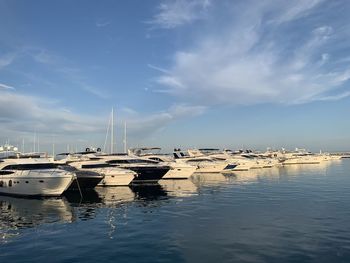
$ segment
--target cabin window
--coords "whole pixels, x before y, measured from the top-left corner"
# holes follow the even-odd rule
[[[44,169],[52,169],[57,168],[57,165],[56,165],[52,163],[36,163],[32,164],[16,164],[8,165],[3,168],[5,171],[5,169],[10,170],[27,170]]]
[[[9,180],[9,184],[8,182],[9,187],[12,187],[12,180]]]
[[[89,168],[102,168],[109,167],[109,164],[105,163],[101,163],[103,164],[90,164],[82,165],[82,168],[88,169]]]

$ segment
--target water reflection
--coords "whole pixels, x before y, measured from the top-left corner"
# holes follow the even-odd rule
[[[117,186],[119,187],[98,187],[97,186],[96,191],[102,203],[107,206],[114,206],[116,205],[134,201],[136,196],[134,191],[129,187],[121,187]]]
[[[160,184],[166,191],[168,196],[175,197],[188,197],[194,195],[198,192],[198,188],[197,187],[193,182],[192,180],[162,180],[161,179]]]
[[[135,185],[131,186],[132,191],[135,193],[135,199],[136,199],[140,201],[151,201],[167,199],[167,193],[160,184],[152,184],[148,185]]]
[[[75,221],[74,213],[70,205],[64,199],[28,199],[4,196],[0,196],[0,242],[6,242],[10,238],[19,235],[20,230],[26,228],[32,228],[42,224],[63,223],[70,223]]]
[[[140,185],[129,187],[97,187],[95,190],[83,193],[83,197],[80,196],[79,192],[71,192],[67,193],[60,199],[29,199],[0,196],[0,234],[1,242],[6,242],[12,237],[19,235],[24,228],[36,228],[43,224],[66,223],[96,219],[100,208],[106,208],[107,221],[110,225],[110,233],[113,233],[117,225],[116,218],[119,217],[118,224],[123,224],[121,218],[126,218],[129,204],[135,203],[139,206],[150,208],[153,207],[159,207],[164,204],[163,200],[167,200],[171,198],[183,198],[197,195],[201,188],[206,189],[221,189],[222,186],[251,184],[262,181],[277,181],[283,178],[296,178],[302,175],[322,175],[326,173],[332,165],[342,163],[340,162],[333,162],[323,162],[317,165],[295,165],[276,167],[268,169],[261,169],[237,172],[230,175],[224,175],[219,173],[201,174],[196,174],[191,178],[187,180],[161,180],[160,184],[144,185]]]
[[[310,174],[317,173],[324,173],[332,165],[341,163],[341,160],[334,160],[330,161],[324,161],[318,164],[305,164],[293,165],[289,165],[283,166],[284,171],[290,173],[290,174],[307,173],[312,173]]]
[[[233,180],[233,179],[232,175],[226,175],[219,173],[196,173],[191,177],[191,181],[195,184],[194,185],[199,188],[205,186],[218,186],[224,184]]]

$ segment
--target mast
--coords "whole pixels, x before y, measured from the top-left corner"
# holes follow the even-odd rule
[[[40,152],[40,148],[39,139],[39,134],[37,137],[37,152]]]
[[[125,120],[124,125],[124,153],[127,153],[127,124]]]
[[[36,130],[34,134],[33,148],[33,152],[35,152],[36,148]]]
[[[112,106],[111,121],[111,144],[110,151],[111,155],[113,153],[114,139],[114,109]]]
[[[54,159],[55,157],[55,138],[53,134],[52,136],[52,155]]]
[[[22,138],[22,153],[26,152],[24,150],[24,138]]]

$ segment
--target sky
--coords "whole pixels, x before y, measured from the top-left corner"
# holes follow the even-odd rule
[[[117,151],[123,151],[124,122],[127,124],[127,147],[158,146],[169,152],[175,147],[186,148],[212,147],[238,149],[251,148],[263,150],[267,147],[304,148],[315,151],[350,151],[350,15],[350,1],[300,0],[281,1],[277,0],[216,0],[81,1],[48,1],[0,0],[0,145],[9,142],[27,151],[38,150],[51,152],[53,143],[57,152],[80,150],[93,146],[108,149],[110,139],[106,135],[112,107],[115,113],[116,131],[115,138]]]

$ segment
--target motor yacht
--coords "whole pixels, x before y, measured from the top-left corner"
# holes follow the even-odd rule
[[[225,172],[231,173],[230,172],[242,171],[246,171],[250,169],[255,165],[256,165],[256,162],[239,154],[234,154],[232,151],[228,150],[221,151],[217,149],[211,149],[205,148],[207,149],[199,149],[198,151],[207,156],[214,158],[218,160],[226,161],[228,163],[232,164],[236,164],[235,168],[231,170],[227,170],[226,168]],[[193,155],[193,150],[192,153]],[[198,152],[197,155],[198,157]]]
[[[74,173],[58,168],[52,161],[46,158],[9,158],[0,160],[0,194],[26,196],[60,196],[71,185],[75,178]]]
[[[282,164],[284,165],[299,164],[318,164],[324,160],[324,157],[321,155],[316,155],[303,149],[298,149],[297,147],[296,151],[292,152],[283,151],[282,155],[283,160]]]
[[[175,159],[168,155],[156,153],[152,151],[159,151],[162,149],[157,147],[153,147],[151,148],[135,148],[129,150],[129,155],[132,155],[145,158],[146,159],[151,160],[157,163],[161,163],[170,167],[171,169],[164,175],[162,179],[187,179],[196,171],[197,167],[189,164],[186,164],[183,160],[179,159]]]
[[[191,165],[197,167],[197,168],[195,172],[198,173],[219,173],[230,170],[234,169],[237,165],[238,164],[231,164],[224,160],[221,160],[213,158],[203,155],[194,155],[192,154],[192,150],[188,151],[189,155],[193,155],[191,156],[187,156],[180,150],[175,150],[174,155],[175,159],[179,159],[186,163]]]
[[[144,158],[132,156],[125,154],[107,154],[97,153],[95,158],[99,158],[99,160],[103,161],[113,167],[116,167],[131,170],[137,173],[137,175],[131,182],[131,184],[150,183],[155,183],[159,181],[171,168],[167,165],[151,160]]]
[[[103,178],[98,184],[98,186],[127,186],[137,177],[137,173],[131,170],[114,167],[109,164],[102,161],[96,161],[92,160],[90,161],[84,161],[70,162],[69,165],[76,168],[78,170],[83,173],[94,172],[98,174],[103,176]]]

